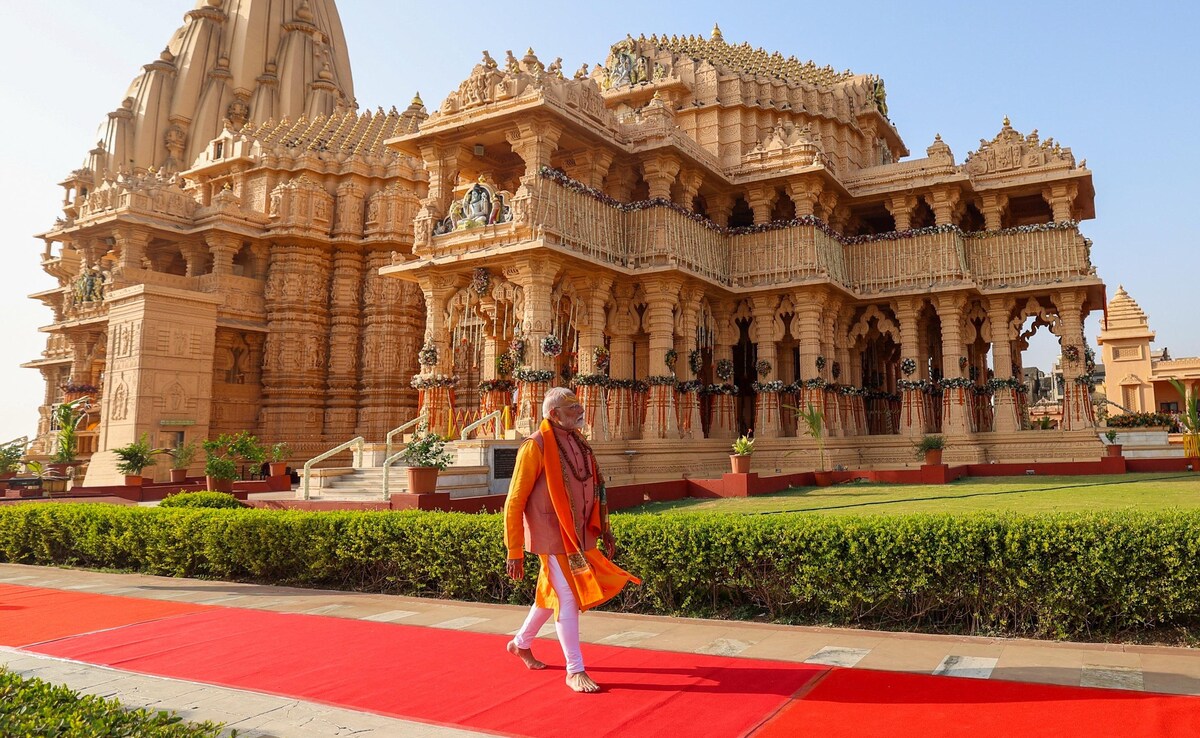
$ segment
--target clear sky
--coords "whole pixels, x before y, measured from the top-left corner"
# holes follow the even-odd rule
[[[1034,129],[1068,147],[1094,171],[1097,218],[1082,227],[1095,244],[1093,258],[1112,293],[1121,283],[1145,309],[1159,340],[1175,357],[1200,354],[1192,296],[1200,265],[1195,223],[1200,167],[1200,58],[1194,40],[1200,17],[1197,4],[1182,2],[929,2],[781,3],[777,2],[601,3],[591,2],[427,3],[339,0],[359,102],[364,106],[405,107],[418,89],[431,111],[468,73],[486,48],[498,59],[509,48],[518,56],[531,45],[546,64],[561,55],[565,70],[604,60],[609,46],[629,33],[708,34],[717,20],[726,39],[861,73],[879,74],[887,81],[889,113],[915,157],[940,133],[958,160],[996,134],[1005,114],[1022,134]],[[0,122],[0,246],[7,256],[0,271],[4,339],[0,365],[0,442],[34,431],[43,386],[38,372],[17,367],[40,354],[50,311],[24,295],[54,286],[38,265],[43,244],[31,235],[47,230],[60,212],[62,191],[55,184],[82,162],[106,113],[116,108],[140,66],[155,60],[193,0],[0,0],[8,31],[0,52],[0,97],[8,110]],[[1034,341],[1026,364],[1049,368],[1056,347],[1044,335]],[[1092,343],[1099,326],[1094,315],[1087,330]]]

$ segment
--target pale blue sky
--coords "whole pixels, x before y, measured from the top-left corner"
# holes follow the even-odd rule
[[[1159,339],[1176,356],[1200,354],[1191,295],[1200,263],[1193,219],[1198,210],[1200,57],[1194,43],[1200,15],[1195,3],[1036,2],[784,3],[751,2],[629,3],[534,2],[492,3],[405,3],[340,0],[340,8],[352,59],[357,98],[363,106],[405,107],[417,89],[432,110],[468,73],[486,47],[494,56],[532,46],[546,63],[561,55],[568,70],[604,59],[608,47],[627,33],[707,34],[718,20],[726,38],[860,73],[879,73],[888,85],[890,114],[913,154],[920,155],[939,131],[958,159],[996,133],[1005,114],[1022,133],[1034,128],[1070,147],[1094,172],[1097,218],[1082,227],[1095,244],[1093,256],[1112,293],[1121,283],[1146,310]],[[2,123],[0,243],[7,257],[0,275],[4,346],[0,367],[0,442],[34,430],[42,388],[39,374],[16,366],[38,356],[44,344],[36,328],[51,321],[49,310],[23,296],[53,286],[37,265],[42,243],[30,237],[52,225],[62,198],[56,183],[83,160],[106,113],[117,106],[140,66],[154,60],[193,3],[189,0],[0,0],[8,32],[0,51],[0,96],[8,109]],[[1048,341],[1037,340],[1028,363],[1048,367],[1054,351]],[[1093,342],[1098,322],[1092,319],[1087,333]]]

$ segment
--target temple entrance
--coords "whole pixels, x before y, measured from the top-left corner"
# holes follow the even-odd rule
[[[738,320],[736,324],[739,331],[739,342],[733,347],[734,383],[738,388],[736,409],[739,434],[746,434],[754,427],[756,396],[751,385],[758,380],[755,367],[758,355],[756,344],[749,339],[751,320]]]

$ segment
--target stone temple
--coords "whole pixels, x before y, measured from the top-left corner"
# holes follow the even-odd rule
[[[54,284],[33,296],[54,311],[43,356],[30,363],[47,381],[35,455],[53,451],[53,405],[83,395],[93,398],[81,450],[93,456],[88,485],[113,478],[110,450],[148,432],[159,446],[248,429],[265,440],[290,442],[295,464],[359,435],[373,443],[420,413],[433,431],[450,435],[499,410],[472,434],[488,437],[526,433],[538,422],[540,398],[550,385],[573,384],[585,401],[590,435],[610,474],[625,480],[716,474],[727,469],[728,439],[752,429],[768,468],[810,469],[817,461],[789,406],[822,409],[831,461],[856,467],[913,465],[912,439],[930,431],[947,435],[953,461],[1095,458],[1100,452],[1090,399],[1092,358],[1082,331],[1087,314],[1104,308],[1105,292],[1077,223],[1095,216],[1092,174],[1066,147],[1008,122],[960,162],[939,136],[915,159],[891,122],[882,78],[824,67],[712,35],[625,37],[574,73],[529,51],[488,54],[432,114],[418,96],[404,109],[359,111],[339,15],[333,0],[200,0],[158,58],[145,66],[106,121],[83,166],[64,178],[64,215],[44,235],[43,265]],[[1067,390],[1062,434],[1029,432],[1021,360],[1030,335],[1043,328],[1059,338]]]

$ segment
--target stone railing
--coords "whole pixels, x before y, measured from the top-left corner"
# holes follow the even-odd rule
[[[975,281],[982,288],[995,288],[1076,280],[1093,275],[1088,244],[1076,228],[1052,230],[1044,230],[1026,233],[1004,231],[985,234],[964,234],[963,240],[969,265]]]
[[[749,287],[826,279],[846,285],[847,279],[843,247],[825,232],[813,226],[796,226],[757,233],[729,236],[731,251],[730,272],[734,286]]]
[[[626,213],[628,234],[630,239],[629,264],[637,267],[648,268],[672,266],[721,284],[729,284],[731,244],[729,239],[721,232],[666,207],[654,207]]]
[[[949,285],[969,281],[960,233],[949,232],[917,235],[887,240],[877,240],[844,246],[848,266],[849,286],[860,294],[873,294],[900,290],[923,289],[937,285]]]
[[[532,222],[544,235],[558,244],[585,257],[604,263],[623,267],[628,265],[630,249],[629,214],[585,194],[576,192],[546,180],[538,180],[534,187]]]

